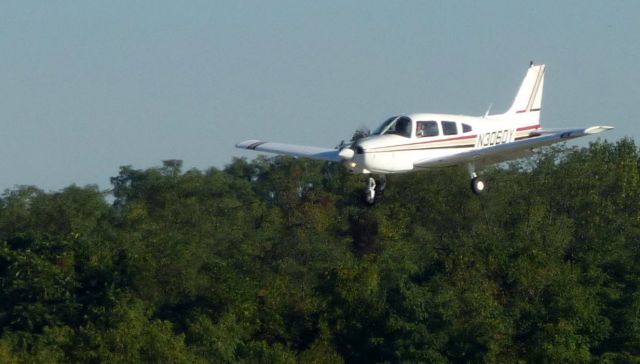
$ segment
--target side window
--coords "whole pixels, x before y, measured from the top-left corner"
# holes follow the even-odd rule
[[[470,125],[466,124],[463,123],[462,125],[463,133],[466,133],[472,131],[472,127]]]
[[[419,137],[427,137],[438,136],[439,132],[438,125],[436,121],[419,121],[418,123],[417,121],[416,136]]]
[[[457,130],[457,126],[455,122],[449,121],[442,121],[442,127],[444,136],[445,135],[455,135],[458,133]]]

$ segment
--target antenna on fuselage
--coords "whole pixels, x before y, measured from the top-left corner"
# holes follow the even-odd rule
[[[492,107],[492,103],[490,103],[483,117],[484,118],[486,118],[489,114],[490,111]]]

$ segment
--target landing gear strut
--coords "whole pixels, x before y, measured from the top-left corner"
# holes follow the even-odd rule
[[[365,202],[370,205],[375,204],[376,200],[376,195],[378,195],[378,199],[383,193],[386,186],[386,179],[382,176],[382,181],[380,186],[377,185],[375,179],[371,176],[369,176],[367,188],[365,191]]]

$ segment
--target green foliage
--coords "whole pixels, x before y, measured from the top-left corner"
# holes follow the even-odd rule
[[[111,202],[95,186],[71,187],[49,194],[31,186],[6,191],[0,198],[0,363],[133,363],[216,363],[569,362],[640,363],[640,155],[634,141],[625,138],[615,143],[597,142],[586,148],[551,147],[534,158],[493,168],[484,173],[490,187],[482,197],[470,194],[465,169],[456,168],[390,177],[382,202],[372,208],[361,202],[365,178],[348,174],[340,165],[282,157],[233,160],[224,170],[182,170],[182,161],[165,161],[161,167],[139,170],[124,166],[114,178]]]

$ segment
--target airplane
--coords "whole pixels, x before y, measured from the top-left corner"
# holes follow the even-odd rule
[[[386,120],[368,136],[334,148],[326,148],[269,142],[258,140],[248,140],[236,144],[236,148],[342,163],[351,173],[366,174],[370,176],[364,200],[370,204],[376,203],[376,192],[382,192],[385,185],[377,187],[373,175],[394,174],[466,164],[471,181],[471,190],[478,195],[485,190],[485,183],[476,172],[489,165],[532,155],[540,147],[614,129],[610,126],[593,126],[585,128],[576,128],[545,130],[540,123],[540,118],[545,66],[531,62],[511,107],[505,113],[480,116],[426,113],[415,113],[390,117]]]

